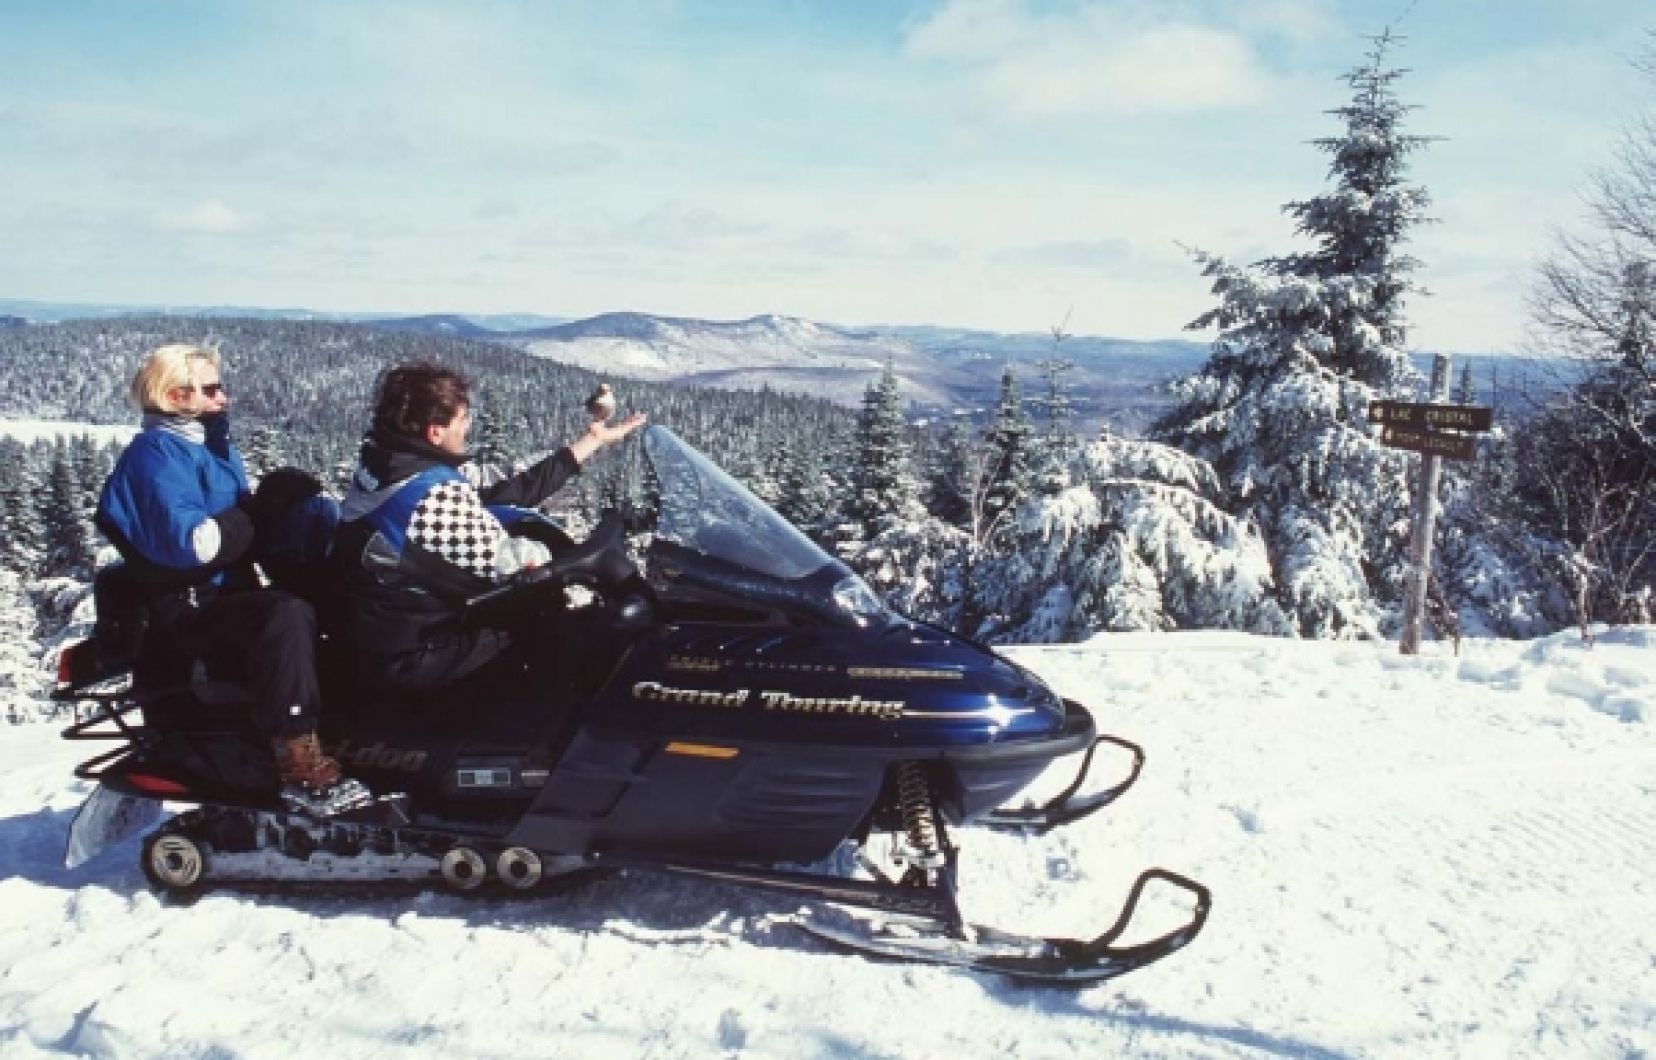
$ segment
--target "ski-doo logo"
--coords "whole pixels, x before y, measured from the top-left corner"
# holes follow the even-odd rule
[[[775,710],[802,713],[865,715],[885,720],[896,720],[903,717],[905,701],[866,700],[857,695],[840,698],[816,697],[798,697],[783,691],[760,690],[757,695],[765,710]],[[633,698],[643,702],[673,703],[693,706],[740,708],[748,705],[752,697],[748,689],[725,692],[710,690],[673,688],[656,682],[638,682],[631,688]]]
[[[356,746],[348,739],[339,744],[332,752],[332,756],[342,763],[351,766],[362,768],[393,769],[408,772],[416,772],[423,768],[428,756],[426,751],[393,747],[378,742],[364,746]]]

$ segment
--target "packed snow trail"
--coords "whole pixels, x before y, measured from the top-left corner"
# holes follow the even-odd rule
[[[1083,647],[1014,649],[1011,653],[1093,708],[1103,728],[1142,743],[1150,758],[1139,786],[1097,817],[1037,841],[967,830],[961,897],[970,919],[1020,930],[1089,934],[1105,926],[1137,871],[1155,863],[1202,879],[1216,894],[1207,930],[1186,950],[1122,980],[1078,992],[1012,987],[995,978],[832,953],[784,924],[787,907],[716,886],[638,877],[604,879],[556,899],[527,901],[212,893],[189,909],[161,905],[145,888],[132,843],[71,874],[59,867],[64,833],[86,787],[68,776],[78,751],[44,725],[0,729],[0,1056],[354,1056],[929,1057],[1652,1057],[1656,1040],[1656,629],[1610,630],[1589,650],[1571,633],[1531,643],[1475,641],[1406,660],[1392,646],[1291,642],[1228,634],[1106,635]]]

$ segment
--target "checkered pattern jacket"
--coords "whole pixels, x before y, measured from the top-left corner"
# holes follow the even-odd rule
[[[391,653],[415,650],[454,627],[460,603],[511,573],[502,567],[512,509],[537,507],[580,471],[571,450],[563,448],[521,473],[481,487],[471,465],[418,440],[369,438],[343,504],[341,525],[335,540],[335,558],[342,563],[353,613],[349,635],[368,650]]]

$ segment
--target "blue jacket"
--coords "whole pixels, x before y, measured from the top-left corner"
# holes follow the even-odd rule
[[[102,490],[95,521],[129,561],[138,561],[179,572],[195,572],[220,582],[219,569],[245,555],[252,543],[251,521],[235,507],[249,489],[243,460],[229,439],[229,419],[221,416],[198,422],[151,414],[145,417],[145,427],[126,448]],[[218,549],[210,556],[199,555],[197,532],[206,520],[219,520]]]

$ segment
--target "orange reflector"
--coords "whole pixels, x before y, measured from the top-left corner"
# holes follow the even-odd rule
[[[692,743],[673,741],[665,747],[666,753],[718,759],[729,759],[735,757],[740,753],[738,748]]]

